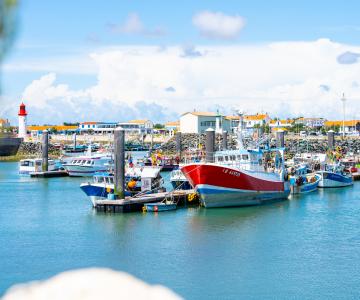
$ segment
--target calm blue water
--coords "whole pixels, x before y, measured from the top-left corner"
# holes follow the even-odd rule
[[[355,299],[360,297],[360,181],[353,188],[325,190],[283,202],[260,207],[221,209],[181,209],[156,215],[139,213],[110,215],[95,213],[87,199],[78,187],[82,179],[65,178],[33,179],[17,176],[17,163],[0,163],[0,296],[11,284],[38,279],[43,279],[65,270],[95,266],[112,268],[125,271],[151,283],[158,283],[168,286],[187,299],[305,299]]]

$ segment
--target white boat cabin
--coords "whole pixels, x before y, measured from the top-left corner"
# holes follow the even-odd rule
[[[40,158],[36,159],[24,159],[20,160],[19,167],[19,173],[22,174],[29,174],[35,172],[41,172],[42,170],[42,159]],[[56,164],[54,160],[48,160],[48,170],[51,171],[55,170],[56,168]]]

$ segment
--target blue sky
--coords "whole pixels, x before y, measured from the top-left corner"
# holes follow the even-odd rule
[[[217,97],[231,99],[226,103],[226,107],[238,105],[237,98],[243,107],[249,102],[241,99],[250,99],[259,92],[255,102],[258,106],[252,106],[247,110],[268,110],[272,107],[288,107],[289,113],[294,114],[298,101],[309,101],[311,96],[299,91],[299,85],[309,87],[310,83],[329,86],[327,92],[335,90],[330,85],[336,78],[326,78],[326,60],[316,67],[324,69],[324,73],[314,76],[309,70],[286,81],[286,67],[279,60],[280,68],[269,63],[275,58],[267,56],[266,48],[282,48],[282,56],[292,52],[293,68],[297,68],[296,57],[300,55],[305,62],[313,57],[327,56],[328,62],[336,62],[337,57],[349,50],[355,59],[353,66],[334,65],[343,76],[343,80],[355,89],[357,72],[357,58],[360,33],[360,22],[358,16],[360,5],[358,1],[305,1],[205,1],[185,1],[175,4],[171,1],[81,1],[25,1],[19,7],[18,34],[13,49],[4,62],[2,83],[4,96],[8,103],[1,113],[11,114],[14,110],[9,104],[10,100],[17,103],[24,95],[31,98],[35,95],[45,99],[39,104],[35,99],[26,99],[37,117],[36,122],[41,122],[41,106],[63,102],[65,95],[74,107],[87,97],[93,97],[97,105],[111,97],[111,104],[115,111],[125,104],[145,102],[159,104],[165,112],[158,117],[163,120],[174,118],[181,112],[179,108],[172,110],[172,103],[182,99],[190,104],[181,109],[211,109],[216,106],[210,99]],[[229,87],[214,91],[211,85],[223,85],[220,78],[209,78],[205,64],[200,68],[200,60],[205,60],[217,71],[217,60],[208,58],[215,53],[223,57],[228,66],[221,69],[224,74],[231,72],[232,66],[230,56],[234,55],[233,60],[238,59],[235,52],[251,56],[258,52],[263,56],[250,58],[253,63],[242,70],[240,62],[235,63],[241,72],[262,72],[261,65],[265,63],[268,74],[276,73],[279,80],[275,82],[270,80],[257,83],[256,76],[246,85],[255,87],[244,94],[239,90],[228,93]],[[100,99],[92,94],[92,90],[100,87],[102,78],[116,77],[116,68],[142,78],[133,88],[144,89],[142,93],[120,92]],[[133,65],[124,64],[128,60],[139,66],[149,63],[155,54],[145,48],[149,46],[165,49],[163,58],[156,56],[160,64],[173,64],[177,75],[171,82],[154,82],[146,70],[132,69]],[[240,22],[231,33],[206,31],[202,26],[213,26],[205,21],[196,22],[196,16],[208,13],[213,16],[229,18],[229,22]],[[51,90],[47,99],[31,84],[37,80],[47,81]],[[184,51],[189,48],[195,59],[178,61],[180,55],[171,55],[172,51]],[[196,87],[194,82],[185,82],[184,77],[193,75],[195,71],[205,78]],[[64,112],[51,119],[58,122],[76,119],[76,115]],[[131,117],[153,117],[137,107],[130,106]],[[118,66],[110,71],[108,57],[113,57],[115,51],[122,57],[116,56]],[[161,93],[153,92],[154,85],[161,90],[172,91],[167,101]],[[163,78],[172,77],[171,70],[163,70],[162,66],[154,67],[154,72],[170,72]],[[288,93],[284,98],[272,96],[272,91],[281,89],[281,94]],[[138,60],[132,60],[136,51],[141,53]],[[286,90],[287,85],[295,86],[291,91]],[[304,51],[300,54],[294,52],[302,47]],[[351,97],[357,95],[355,90],[350,92]],[[91,114],[82,119],[97,117]],[[340,90],[330,96],[336,98]],[[183,94],[176,95],[181,89]],[[329,43],[316,42],[325,40]],[[126,114],[118,117],[124,118]]]

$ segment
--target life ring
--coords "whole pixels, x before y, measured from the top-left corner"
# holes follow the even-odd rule
[[[154,206],[154,212],[158,212],[158,206]]]

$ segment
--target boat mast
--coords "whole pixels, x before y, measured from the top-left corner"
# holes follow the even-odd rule
[[[244,113],[240,110],[238,110],[237,113],[239,117],[239,123],[237,131],[237,147],[239,150],[243,150],[244,149],[242,133],[243,127],[243,117]]]
[[[343,120],[342,124],[343,138],[345,138],[345,105],[346,99],[344,93],[343,94],[341,100],[343,104]]]

